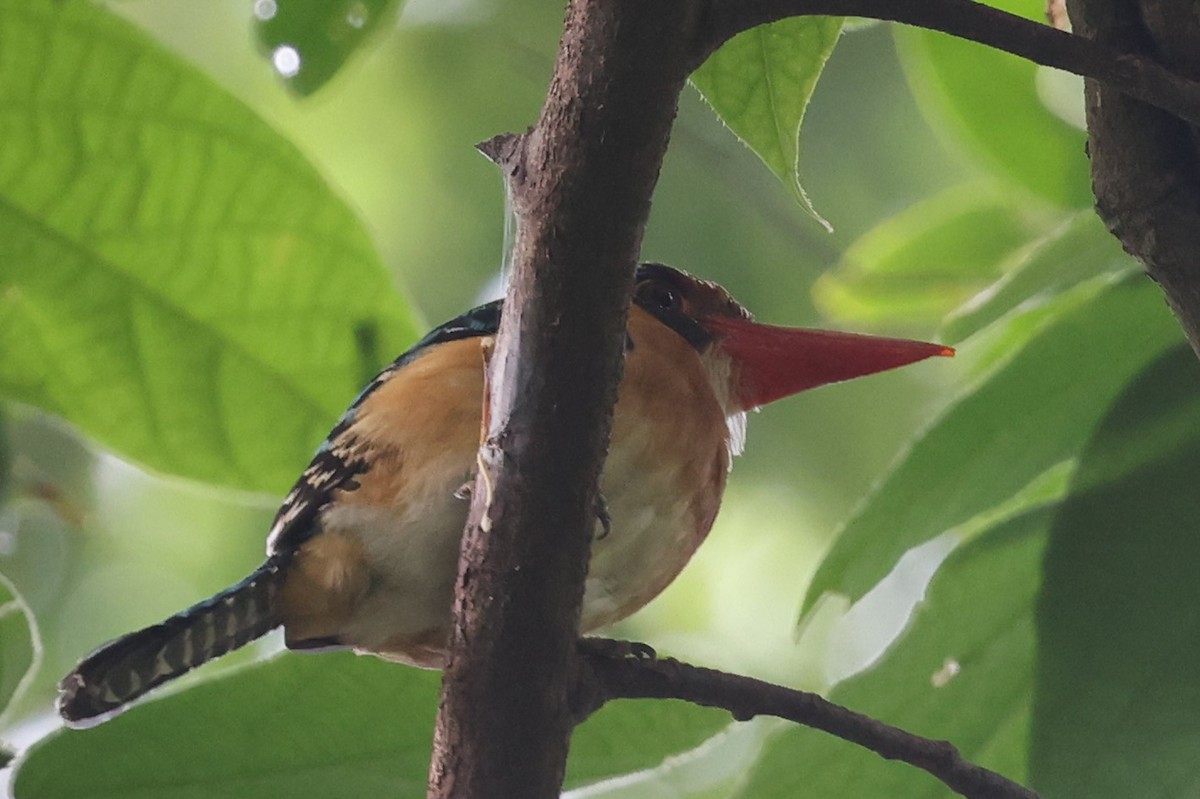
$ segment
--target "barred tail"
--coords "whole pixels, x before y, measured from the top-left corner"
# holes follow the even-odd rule
[[[245,579],[220,593],[160,623],[111,641],[89,655],[61,681],[57,709],[71,727],[88,727],[117,714],[129,703],[161,684],[171,680],[208,661],[241,647],[280,625],[276,602],[286,568],[286,558],[276,554]]]

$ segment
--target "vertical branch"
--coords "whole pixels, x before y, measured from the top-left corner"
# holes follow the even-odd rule
[[[517,215],[512,281],[490,369],[489,412],[456,588],[455,621],[435,735],[429,795],[437,798],[497,796],[558,797],[573,723],[567,704],[599,480],[623,358],[625,318],[645,221],[687,71],[686,32],[694,28],[688,0],[576,0],[569,7],[555,70],[539,120],[526,134],[499,136],[480,148],[499,164],[509,182]]]
[[[1197,129],[1161,110],[1127,96],[1095,80],[1087,80],[1085,91],[1093,187],[1098,214],[1127,250],[1141,261],[1148,274],[1161,285],[1193,348],[1200,355],[1200,189],[1200,134]],[[1170,67],[1193,78],[1200,74],[1200,26],[1192,0],[1164,0],[1154,3],[1131,0],[1068,0],[1068,9],[1077,34],[1125,51],[1147,53],[1162,59]]]

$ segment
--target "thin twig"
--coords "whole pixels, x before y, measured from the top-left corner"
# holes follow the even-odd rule
[[[961,795],[973,799],[1037,799],[1036,793],[996,773],[967,761],[953,745],[946,741],[927,739],[827,701],[817,694],[796,690],[744,676],[690,665],[673,659],[656,659],[636,656],[616,657],[612,654],[630,646],[622,643],[583,639],[575,697],[577,718],[584,718],[609,700],[621,698],[670,698],[728,710],[736,720],[746,720],[761,715],[775,716],[826,732],[875,752],[885,759],[903,761],[924,770]]]
[[[970,0],[712,0],[701,44],[696,50],[698,65],[728,39],[745,30],[789,17],[809,15],[855,16],[898,22],[942,32],[1018,55],[1036,63],[1099,80],[1118,91],[1155,106],[1196,125],[1200,125],[1200,83],[1183,78],[1147,57],[1119,51],[1101,43]]]

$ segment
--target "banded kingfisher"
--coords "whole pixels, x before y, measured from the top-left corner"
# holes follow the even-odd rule
[[[470,482],[480,440],[485,362],[503,311],[499,300],[478,307],[434,329],[372,380],[340,419],[282,504],[269,533],[266,561],[242,581],[164,621],[107,643],[85,658],[61,683],[57,709],[70,726],[86,727],[110,717],[150,690],[281,626],[291,650],[351,649],[426,668],[441,667],[451,623],[452,594],[468,504],[461,489]],[[809,388],[893,368],[954,351],[937,344],[759,324],[724,288],[664,265],[646,262],[638,267],[628,323],[625,367],[615,409],[610,448],[602,476],[603,522],[594,538],[581,621],[582,634],[612,624],[644,606],[674,579],[707,535],[718,512],[732,458],[742,449],[747,411]]]

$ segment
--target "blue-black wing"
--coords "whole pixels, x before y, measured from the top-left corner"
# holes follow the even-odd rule
[[[439,344],[466,338],[494,335],[498,329],[502,306],[500,299],[473,309],[435,328],[383,370],[360,392],[320,446],[309,465],[285,499],[275,518],[268,543],[270,553],[292,550],[317,532],[317,516],[338,489],[349,490],[356,487],[355,477],[368,469],[369,465],[351,430],[356,414],[366,398],[399,371]]]

